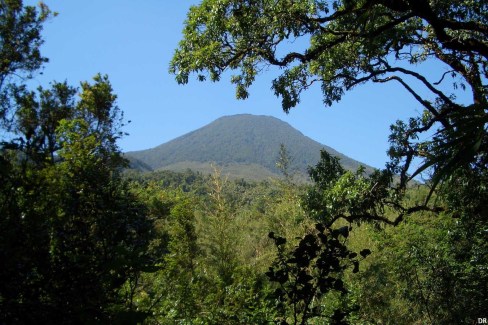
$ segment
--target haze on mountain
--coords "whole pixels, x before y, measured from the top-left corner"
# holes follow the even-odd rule
[[[222,117],[207,125],[154,148],[126,153],[132,168],[144,171],[166,170],[181,171],[188,169],[205,173],[210,173],[214,166],[218,166],[223,173],[235,178],[260,179],[281,174],[276,165],[279,156],[280,146],[284,145],[291,159],[291,172],[295,172],[300,178],[306,178],[307,168],[317,163],[322,149],[339,158],[341,163],[346,169],[355,170],[362,164],[369,173],[373,168],[352,159],[329,147],[311,139],[285,122],[270,116],[261,116],[244,114]]]

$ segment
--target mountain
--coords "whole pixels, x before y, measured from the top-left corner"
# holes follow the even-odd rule
[[[287,123],[273,117],[243,114],[223,117],[203,127],[151,149],[129,152],[125,156],[130,160],[132,167],[141,170],[152,170],[165,169],[179,171],[189,168],[197,171],[208,172],[212,170],[211,163],[216,164],[227,174],[237,177],[260,179],[279,174],[276,164],[279,155],[280,145],[284,144],[292,159],[292,170],[296,170],[300,174],[305,175],[307,167],[317,163],[320,156],[320,150],[324,149],[331,154],[340,158],[342,165],[347,169],[355,170],[361,163],[350,158],[329,147],[307,137]],[[369,171],[373,169],[365,165]]]

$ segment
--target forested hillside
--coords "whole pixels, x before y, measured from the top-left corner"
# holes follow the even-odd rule
[[[49,60],[41,54],[42,26],[56,15],[43,3],[29,7],[20,0],[0,1],[0,324],[7,324],[396,324],[485,324],[488,302],[488,95],[488,5],[482,1],[319,1],[300,0],[264,1],[204,0],[189,11],[182,38],[169,69],[179,83],[185,84],[194,73],[198,81],[217,80],[230,69],[239,99],[245,99],[255,78],[272,66],[281,68],[271,87],[287,111],[299,104],[301,95],[314,83],[320,83],[326,106],[340,100],[346,92],[369,81],[380,84],[396,81],[424,110],[407,121],[398,121],[391,127],[389,161],[383,170],[357,168],[276,119],[249,115],[226,117],[160,147],[141,153],[138,163],[143,172],[127,171],[128,163],[118,145],[125,122],[109,77],[100,74],[76,87],[56,81],[33,88],[29,82]],[[210,174],[187,169],[183,172],[152,169],[185,161],[195,154],[210,161],[252,163],[280,174],[260,181],[228,178],[217,165]],[[427,59],[444,65],[433,79],[416,66]],[[310,183],[297,182],[293,170],[305,162]],[[471,95],[466,102],[460,101],[450,90],[458,87]],[[310,48],[290,49],[305,39]],[[413,183],[414,177],[424,177],[424,184]],[[316,145],[317,158],[307,151]]]
[[[263,179],[267,177],[279,175],[279,170],[276,165],[281,145],[284,145],[291,158],[289,169],[299,174],[302,179],[306,178],[307,168],[317,163],[322,149],[339,158],[344,167],[350,170],[354,170],[359,167],[360,163],[338,152],[307,137],[286,123],[273,117],[244,114],[223,117],[201,128],[152,149],[134,152],[129,152],[125,155],[132,161],[132,167],[136,169],[145,170],[147,166],[154,170],[162,169],[182,171],[188,168],[205,173],[211,173],[212,169],[211,164],[219,166],[224,173],[234,177],[243,177],[247,179]],[[365,166],[369,172],[373,171],[371,167]]]

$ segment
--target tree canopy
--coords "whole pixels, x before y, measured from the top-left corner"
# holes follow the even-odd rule
[[[0,65],[0,123],[5,124],[9,121],[10,103],[8,92],[10,85],[22,82],[32,77],[33,73],[37,72],[48,59],[42,56],[40,52],[40,47],[43,42],[41,35],[43,23],[54,14],[41,2],[38,8],[31,6],[24,6],[21,0],[13,0],[9,1],[3,0],[0,3],[0,15],[1,19],[0,26],[0,56],[1,60]]]
[[[46,323],[119,323],[122,319],[141,318],[144,314],[131,309],[129,301],[119,293],[126,282],[134,282],[143,269],[147,271],[156,263],[148,248],[153,229],[153,222],[147,218],[146,209],[131,192],[127,182],[122,179],[120,171],[126,164],[116,143],[122,134],[123,118],[107,76],[96,75],[92,83],[82,81],[80,89],[55,81],[48,88],[40,87],[34,92],[25,83],[47,60],[40,53],[42,23],[50,16],[50,10],[41,3],[39,9],[23,5],[21,1],[0,1],[0,218],[0,323],[11,324]]]
[[[407,123],[401,122],[392,127],[391,169],[402,174],[402,183],[433,167],[435,171],[435,183],[446,176],[453,167],[478,162],[487,145],[485,127],[487,121],[488,33],[488,5],[485,1],[371,0],[352,1],[296,0],[275,1],[265,0],[205,0],[190,9],[184,28],[184,37],[174,55],[170,68],[179,83],[187,83],[193,72],[199,81],[207,80],[218,81],[226,70],[234,71],[230,81],[236,85],[236,97],[243,99],[249,95],[248,90],[258,75],[271,66],[280,67],[280,75],[272,81],[272,89],[282,100],[282,109],[287,112],[298,104],[302,93],[315,83],[319,83],[323,93],[323,103],[328,106],[341,99],[344,94],[355,87],[368,82],[382,83],[398,82],[418,103],[425,112]],[[432,60],[440,62],[446,67],[433,76],[424,74],[418,68],[419,63]],[[453,88],[461,88],[472,94],[470,103],[460,102],[452,93]],[[411,161],[419,157],[424,163],[408,176]],[[428,141],[419,141],[419,135],[428,131],[436,134]]]

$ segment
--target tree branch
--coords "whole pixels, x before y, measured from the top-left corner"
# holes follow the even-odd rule
[[[343,219],[350,223],[357,221],[378,221],[389,225],[396,226],[400,224],[404,219],[405,217],[417,212],[426,212],[439,213],[445,211],[445,208],[441,207],[429,207],[425,205],[419,205],[421,206],[416,206],[406,209],[403,208],[403,211],[394,219],[389,219],[383,216],[378,215],[374,214],[367,214],[369,213],[354,215],[345,215],[343,214],[336,216],[330,224],[331,225],[339,219]]]
[[[428,110],[446,129],[450,128],[451,126],[445,118],[426,100],[425,100],[418,94],[401,78],[397,76],[391,76],[386,78],[373,80],[374,82],[378,82],[383,83],[393,80],[395,80],[399,82],[408,92],[412,94],[412,96]]]

